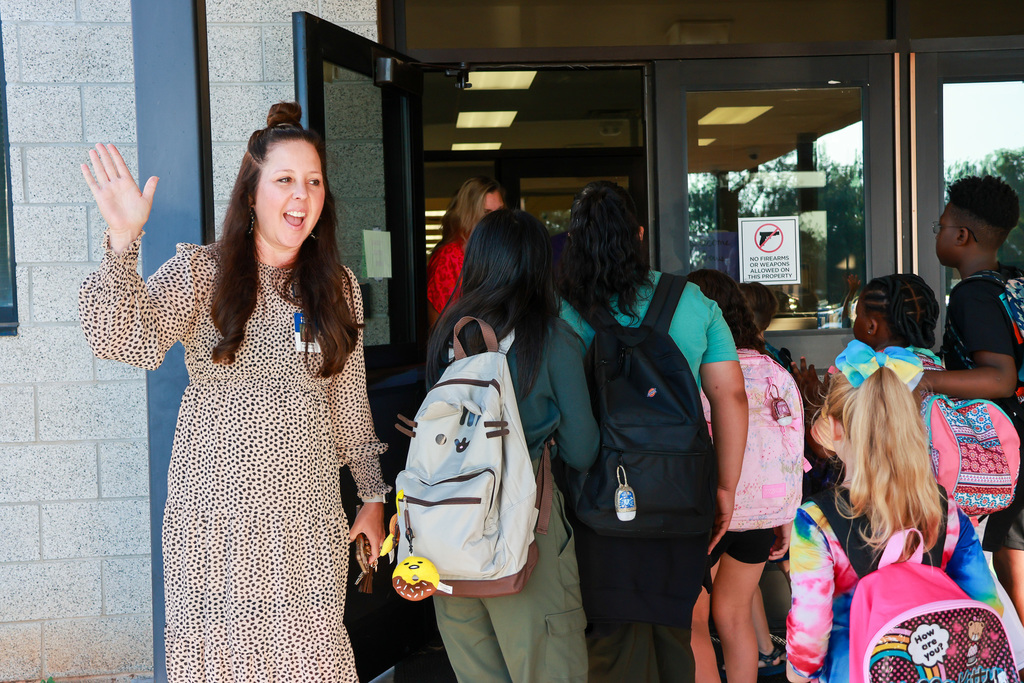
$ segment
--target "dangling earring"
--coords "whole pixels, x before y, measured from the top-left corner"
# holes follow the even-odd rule
[[[251,215],[250,225],[248,230],[248,234],[251,235],[253,234],[254,226],[256,218],[255,213],[253,208],[251,206],[250,211],[250,217]]]

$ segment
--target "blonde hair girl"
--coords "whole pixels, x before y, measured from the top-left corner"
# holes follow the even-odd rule
[[[969,597],[986,603],[1001,612],[1002,608],[972,523],[941,490],[932,475],[928,443],[912,389],[921,377],[921,360],[902,347],[889,347],[880,352],[855,339],[836,360],[837,369],[812,433],[823,446],[839,455],[846,467],[846,481],[836,489],[818,494],[801,506],[794,521],[791,542],[792,607],[787,620],[787,678],[795,683],[818,679],[829,683],[849,681],[849,631],[851,598],[861,575],[871,572],[888,540],[901,530],[920,530],[930,565],[940,566]],[[849,538],[844,531],[842,543],[825,514],[833,506],[839,517],[851,520]],[[916,534],[909,534],[900,561],[907,560],[921,541]]]
[[[504,206],[504,189],[494,180],[484,176],[476,176],[465,181],[451,200],[441,220],[442,237],[434,249],[434,253],[449,242],[458,241],[465,242],[476,225],[485,214]],[[488,207],[489,196],[492,203],[497,205]]]
[[[920,530],[929,549],[936,542],[944,505],[931,468],[928,441],[915,396],[892,370],[882,367],[855,389],[845,375],[836,373],[815,427],[816,434],[827,433],[833,449],[845,464],[847,473],[845,485],[849,492],[849,504],[840,498],[840,512],[848,519],[865,517],[870,521],[871,535],[862,539],[878,553],[896,531],[913,528]],[[916,548],[918,537],[909,533],[901,560],[908,558]]]

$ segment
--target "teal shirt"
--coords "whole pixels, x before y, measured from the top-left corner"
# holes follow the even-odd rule
[[[556,455],[573,468],[582,471],[588,469],[596,459],[599,445],[599,430],[591,408],[591,402],[583,362],[585,350],[581,339],[563,324],[556,320],[549,331],[536,380],[530,392],[523,395],[519,382],[515,342],[508,353],[509,367],[517,398],[520,415],[531,457],[534,461],[542,456],[544,440],[553,435],[557,445]]]
[[[706,297],[695,284],[687,282],[670,324],[669,333],[685,357],[694,375],[698,388],[700,384],[699,367],[704,364],[726,361],[738,361],[734,340],[717,304]],[[625,327],[637,327],[648,310],[654,290],[661,277],[661,272],[651,270],[651,284],[643,287],[639,290],[635,307],[638,318],[633,318],[618,311],[616,298],[612,300],[611,306],[618,322]],[[580,336],[588,348],[595,334],[592,328],[572,306],[563,300],[561,307],[561,316]]]

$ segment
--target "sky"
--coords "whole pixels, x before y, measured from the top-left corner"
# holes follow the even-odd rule
[[[988,153],[1001,148],[1024,148],[1024,83],[1017,81],[987,83],[945,84],[943,90],[943,148],[944,166],[956,161],[979,161]],[[858,123],[819,138],[818,143],[833,160],[848,165],[862,150],[862,124]]]
[[[1024,85],[1019,80],[1010,82],[984,83],[946,84],[943,90],[943,153],[945,166],[955,161],[980,160],[988,153],[1001,148],[1024,148]]]

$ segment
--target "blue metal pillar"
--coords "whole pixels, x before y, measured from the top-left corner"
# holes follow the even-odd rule
[[[201,0],[131,0],[136,108],[140,187],[152,174],[161,177],[143,242],[142,257],[144,276],[148,277],[173,255],[178,242],[204,243],[213,237],[213,198],[205,1]],[[155,682],[161,683],[167,680],[164,644],[165,617],[161,529],[167,493],[167,476],[180,398],[188,382],[181,345],[174,345],[159,370],[147,374],[152,553],[154,653]]]

